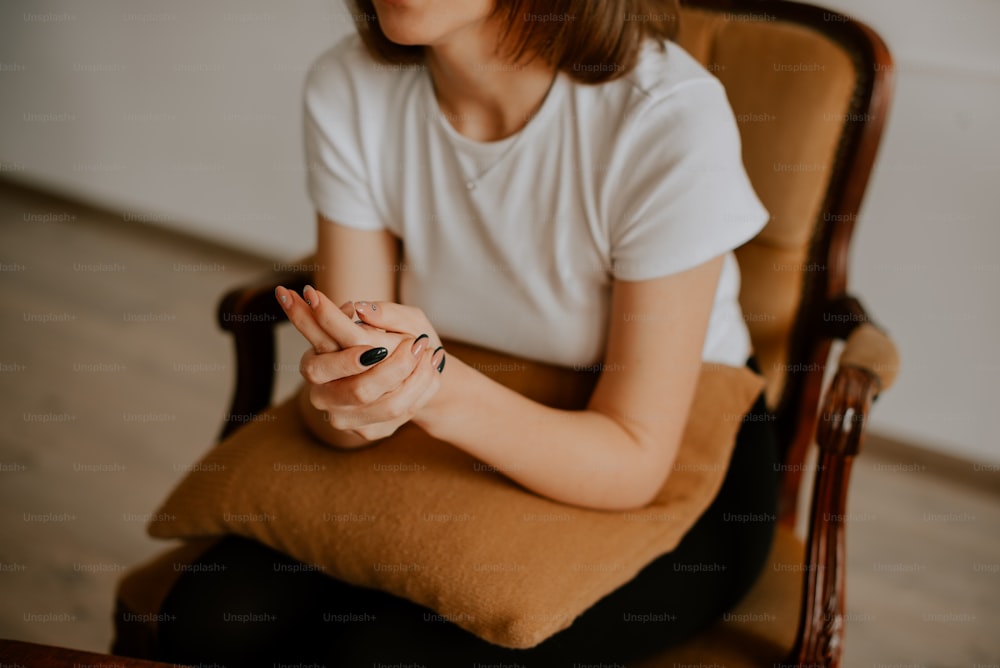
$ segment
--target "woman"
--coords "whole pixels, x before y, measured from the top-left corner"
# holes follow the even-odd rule
[[[665,404],[685,414],[691,403],[702,359],[741,367],[752,351],[737,299],[740,278],[731,250],[754,236],[768,219],[742,168],[738,132],[721,84],[669,39],[676,29],[677,9],[669,0],[495,0],[376,0],[356,6],[359,32],[319,58],[306,85],[306,134],[310,194],[318,212],[317,285],[298,295],[280,287],[275,295],[311,347],[303,357],[302,412],[314,436],[336,448],[368,447],[409,422],[477,458],[538,494],[566,504],[611,510],[641,507],[652,499],[668,475],[682,435],[683,421],[662,419]],[[253,662],[273,651],[276,661],[296,657],[345,667],[389,660],[440,666],[510,661],[540,667],[627,660],[677,641],[713,620],[744,593],[762,565],[773,527],[725,521],[732,511],[774,517],[774,451],[764,419],[745,421],[723,491],[676,551],[650,564],[637,578],[596,605],[566,630],[528,651],[495,647],[449,624],[422,620],[423,609],[387,595],[359,590],[314,573],[279,583],[271,564],[281,556],[246,541],[228,540],[207,559],[226,562],[252,580],[259,596],[290,622],[272,637],[214,638],[206,650],[179,629],[167,632],[168,659]],[[565,367],[604,369],[585,411],[561,411],[532,402],[445,354],[442,336]],[[320,608],[302,609],[306,599],[386,620],[332,641],[310,625]],[[184,576],[167,604],[178,608],[209,580]],[[642,609],[672,621],[665,626],[625,623],[623,613]],[[691,575],[690,564],[710,562],[712,574]]]

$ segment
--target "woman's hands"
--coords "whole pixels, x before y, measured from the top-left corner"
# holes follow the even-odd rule
[[[338,308],[322,293],[307,285],[301,296],[280,286],[275,295],[293,324],[312,346],[302,357],[300,370],[307,384],[308,399],[313,408],[326,414],[329,425],[338,431],[355,433],[367,442],[387,437],[417,414],[437,392],[446,356],[437,336],[422,310],[388,302],[348,302]]]

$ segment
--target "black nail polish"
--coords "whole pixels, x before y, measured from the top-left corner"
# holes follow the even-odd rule
[[[387,348],[383,347],[377,347],[365,351],[360,357],[361,364],[365,366],[371,366],[386,358],[388,354]]]
[[[424,339],[429,338],[428,334],[424,333],[419,336],[415,339],[414,344],[422,339]]]
[[[443,353],[441,361],[437,367],[438,373],[442,373],[445,366],[446,358],[446,354]],[[443,346],[440,346],[433,351],[432,357],[439,351],[443,349]]]

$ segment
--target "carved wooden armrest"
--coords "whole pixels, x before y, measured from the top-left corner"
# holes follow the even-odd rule
[[[854,458],[859,452],[871,405],[877,395],[893,383],[900,367],[898,353],[891,339],[871,323],[871,319],[856,299],[847,296],[833,308],[844,318],[830,318],[837,330],[831,334],[847,338],[835,376],[822,401],[816,436],[819,452],[815,477],[805,559],[802,615],[796,646],[790,659],[791,666],[839,666],[844,626],[844,599],[846,564],[845,539],[846,503],[850,473]]]
[[[288,319],[274,296],[275,287],[281,285],[298,292],[312,279],[311,257],[302,261],[289,265],[289,271],[278,270],[250,284],[231,289],[220,301],[218,309],[219,326],[233,335],[236,364],[235,387],[220,437],[225,438],[270,404],[275,381],[275,327]]]

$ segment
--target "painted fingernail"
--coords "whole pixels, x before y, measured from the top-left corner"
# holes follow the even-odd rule
[[[433,353],[432,359],[437,356],[440,351],[440,361],[437,365],[437,369],[439,373],[442,373],[445,365],[446,359],[446,354],[443,350],[443,346],[439,346]]]
[[[310,285],[306,285],[303,289],[302,293],[304,301],[309,305],[315,308],[315,305],[319,302],[314,293],[314,288]]]
[[[429,338],[427,334],[422,334],[415,340],[412,346],[411,351],[414,356],[418,356],[427,346],[429,342]]]
[[[388,354],[387,348],[383,347],[377,347],[365,351],[360,357],[360,361],[363,366],[371,366],[386,358]]]
[[[287,294],[284,294],[284,288],[280,287],[275,287],[275,294],[282,306],[284,307],[288,305],[288,299]]]
[[[364,322],[360,320],[356,320],[354,324],[363,325],[365,324]]]

